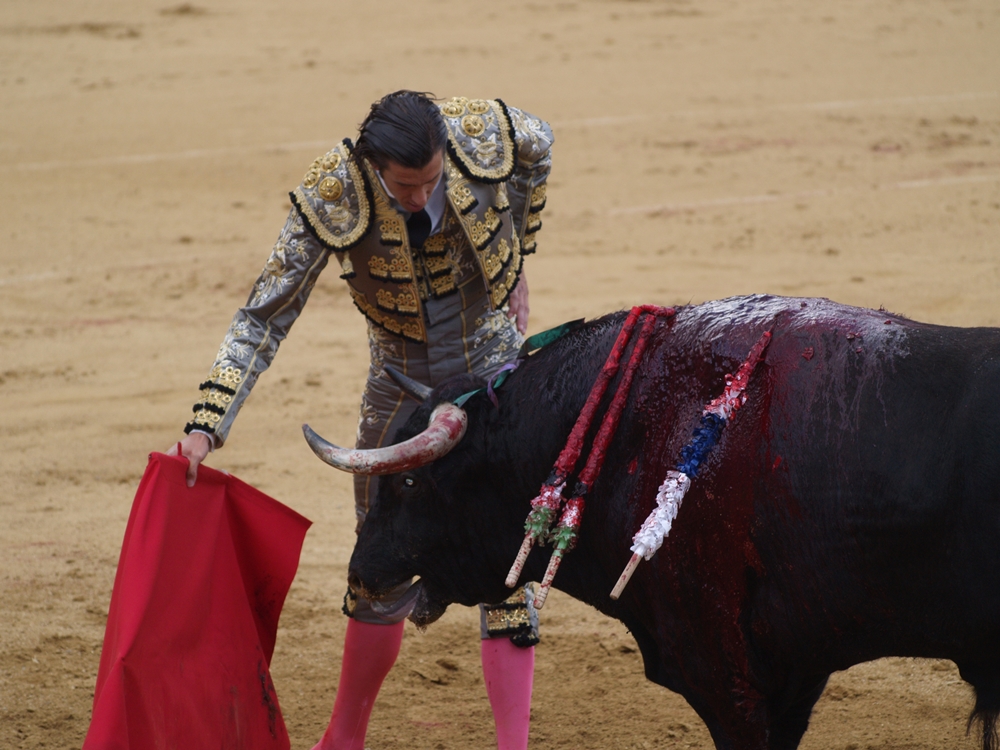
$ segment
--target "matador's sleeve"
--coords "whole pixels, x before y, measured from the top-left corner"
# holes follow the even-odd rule
[[[517,153],[517,163],[514,171],[507,183],[507,190],[511,206],[511,216],[515,225],[515,231],[523,238],[521,251],[524,256],[536,250],[536,234],[542,225],[541,212],[546,202],[546,184],[551,168],[551,148],[554,138],[551,128],[547,123],[522,110],[508,106],[515,137]]]
[[[263,269],[253,288],[246,304],[238,310],[220,347],[208,378],[200,387],[200,396],[193,408],[194,418],[185,426],[185,433],[197,430],[213,433],[218,447],[224,441],[239,409],[259,376],[270,364],[279,346],[303,308],[319,274],[327,264],[329,253],[306,228],[298,211],[293,208]]]

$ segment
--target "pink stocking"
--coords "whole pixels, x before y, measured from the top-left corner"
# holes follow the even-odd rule
[[[493,710],[496,729],[498,750],[526,750],[528,743],[531,695],[533,682],[534,647],[523,648],[515,645],[506,637],[481,640],[481,653],[483,670],[487,693]]]
[[[312,750],[363,750],[366,732],[373,705],[383,681],[393,665],[399,653],[405,621],[386,625],[363,623],[351,617],[348,623],[345,639],[340,679],[330,723],[320,742]]]

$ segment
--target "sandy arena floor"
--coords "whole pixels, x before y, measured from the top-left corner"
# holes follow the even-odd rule
[[[396,88],[502,98],[549,120],[556,131],[555,163],[539,253],[529,260],[533,331],[639,303],[676,304],[753,292],[821,296],[943,324],[1000,326],[1000,6],[993,0],[887,1],[577,0],[462,3],[446,0],[364,3],[198,0],[180,5],[119,0],[4,0],[0,19],[0,748],[78,748],[86,732],[110,591],[129,507],[148,454],[175,442],[233,312],[245,298],[288,211],[287,195],[315,156],[354,131],[371,101]],[[364,327],[336,273],[327,273],[272,369],[257,386],[223,450],[210,459],[314,520],[285,609],[272,670],[294,748],[308,748],[321,735],[334,697],[345,619],[338,614],[354,527],[349,479],[315,460],[298,430],[307,419],[331,439],[350,442],[367,361]],[[635,644],[621,625],[556,592],[544,609],[531,732],[535,748],[711,748],[706,729],[681,698],[644,681]],[[972,696],[951,663],[897,658],[863,665],[833,676],[802,745],[806,750],[952,750],[976,746],[964,734]],[[476,612],[455,608],[424,634],[409,627],[400,658],[377,703],[368,743],[374,750],[492,747],[493,729],[479,668]]]

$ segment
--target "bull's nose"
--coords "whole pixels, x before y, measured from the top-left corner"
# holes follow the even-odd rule
[[[361,583],[360,578],[355,571],[349,571],[348,576],[348,583],[349,587],[354,594],[358,594],[361,589]]]

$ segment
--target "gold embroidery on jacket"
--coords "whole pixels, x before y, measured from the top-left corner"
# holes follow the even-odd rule
[[[372,255],[368,262],[370,276],[382,280],[391,279],[395,281],[412,281],[411,265],[405,255],[405,250],[399,246],[390,248],[391,261],[387,262],[385,258],[381,256]]]
[[[449,159],[447,173],[447,193],[458,213],[463,215],[475,208],[478,202],[468,185],[468,181],[453,163]]]
[[[402,329],[403,335],[415,340],[422,340],[425,336],[422,326],[406,320],[403,324]]]
[[[477,250],[482,250],[488,246],[490,242],[500,229],[501,221],[495,210],[491,206],[486,211],[481,221],[477,220],[474,215],[462,216],[462,220],[465,225],[472,243]]]
[[[427,281],[425,279],[423,274],[418,267],[417,272],[416,287],[417,285],[418,294],[421,301],[426,302],[429,297],[430,293]]]
[[[454,97],[440,107],[444,117],[455,118],[459,117],[465,113],[468,100],[464,97]]]
[[[343,186],[337,178],[328,176],[319,183],[317,190],[321,197],[326,201],[330,202],[338,200],[343,195]]]
[[[452,271],[452,265],[448,257],[442,253],[440,256],[431,256],[425,257],[425,265],[431,277],[435,278],[446,273],[450,274]]]
[[[516,282],[518,273],[522,264],[522,259],[517,242],[515,240],[511,255],[511,261],[506,267],[506,273],[501,281],[494,282],[490,289],[491,300],[495,308],[499,308],[506,302],[511,290]]]
[[[461,121],[463,131],[468,135],[474,137],[481,135],[486,130],[486,125],[482,117],[475,115],[466,115]]]
[[[381,241],[383,245],[402,245],[403,241],[404,222],[400,216],[387,216],[381,216],[379,225],[381,236]]]
[[[195,412],[195,416],[192,420],[192,424],[196,426],[203,426],[211,428],[210,431],[214,431],[215,426],[222,420],[222,415],[216,413],[205,409],[201,409]]]
[[[376,302],[379,308],[388,312],[396,312],[406,315],[417,315],[419,311],[415,287],[411,284],[401,285],[401,291],[397,296],[387,289],[379,289],[376,293]]]
[[[467,102],[467,108],[470,113],[476,115],[481,115],[487,113],[490,109],[490,102],[480,99],[475,99]]]
[[[426,335],[419,317],[412,320],[400,321],[391,315],[387,315],[369,303],[363,294],[352,288],[348,288],[355,304],[363,314],[373,322],[391,333],[402,336],[411,340],[422,343],[426,341]]]
[[[463,215],[455,197],[463,195],[463,191],[472,195],[468,180],[449,162],[448,175],[448,195],[469,241],[473,243],[480,270],[487,284],[491,301],[496,308],[505,302],[521,266],[520,253],[521,244],[516,234],[511,231],[509,239],[503,235],[494,242],[503,225],[495,207],[488,207],[480,220],[473,210]],[[507,198],[506,186],[500,184],[496,189],[494,202],[502,202]],[[509,265],[515,269],[512,276],[508,269]]]
[[[478,202],[466,186],[465,188],[458,188],[453,191],[455,196],[455,206],[460,213],[465,214],[476,206]]]
[[[233,396],[231,392],[235,392],[244,381],[243,373],[236,367],[216,365],[209,375],[209,379],[201,385],[199,400],[193,407],[194,417],[187,427],[192,428],[203,428],[213,433],[233,400]]]
[[[445,255],[447,248],[447,235],[444,228],[442,231],[427,238],[421,250],[422,254],[429,257],[441,256]]]
[[[381,235],[381,244],[386,245],[402,245],[406,236],[404,219],[392,206],[382,187],[379,177],[371,166],[366,164],[366,171],[369,182],[373,187],[374,209],[375,221],[378,223]]]
[[[342,161],[342,158],[339,152],[335,148],[319,159],[321,168],[328,172],[333,172],[339,167]]]
[[[543,183],[533,189],[530,202],[530,212],[536,212],[541,211],[546,202],[547,183]]]
[[[216,366],[210,373],[209,378],[213,385],[219,385],[235,391],[243,382],[244,378],[242,372],[236,368],[229,366],[224,368],[220,366]]]
[[[501,238],[497,245],[497,256],[502,264],[506,264],[509,260],[511,253],[511,249],[505,238]]]
[[[201,403],[219,407],[223,409],[227,408],[229,404],[231,404],[233,399],[232,395],[216,389],[209,389],[207,393],[203,393],[201,397]]]
[[[454,277],[450,273],[437,277],[430,278],[430,285],[434,296],[439,298],[457,289]]]

